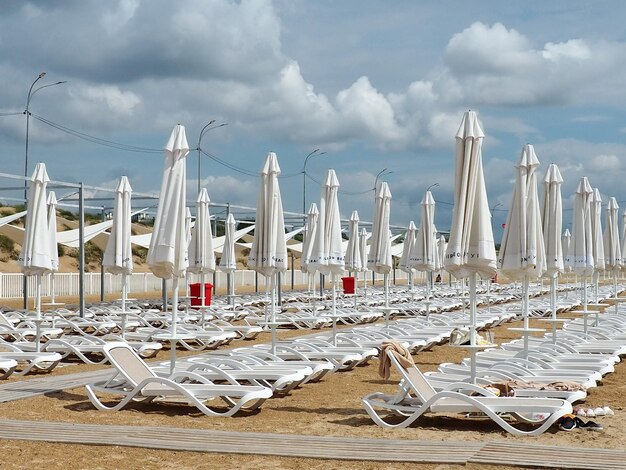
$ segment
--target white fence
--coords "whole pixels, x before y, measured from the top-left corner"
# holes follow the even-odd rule
[[[79,280],[78,273],[55,273],[53,280],[51,275],[47,275],[42,278],[42,296],[51,297],[53,285],[55,296],[79,296]],[[161,291],[162,281],[151,273],[134,273],[128,277],[129,294],[154,292],[156,296]],[[23,275],[19,273],[0,273],[0,299],[23,298]],[[256,287],[260,291],[265,290],[265,277],[250,270],[238,270],[233,273],[233,282],[236,289],[243,286]],[[309,276],[298,270],[289,270],[281,275],[281,285],[283,289],[307,285]],[[101,293],[101,273],[85,273],[84,282],[84,295],[97,295]],[[104,294],[121,292],[121,276],[106,273],[104,279]],[[227,287],[226,274],[221,272],[205,275],[205,282],[212,283],[218,288]],[[389,277],[391,282],[406,283],[407,274],[400,270],[395,270]],[[29,276],[28,281],[28,292],[32,295],[35,291],[35,276]],[[187,281],[191,283],[200,282],[200,276],[190,275]],[[374,279],[378,282],[382,280],[384,276],[376,274]],[[367,272],[367,281],[372,282],[372,272]],[[416,284],[422,278],[417,275]],[[316,275],[316,285],[319,279]],[[362,273],[358,277],[362,279]]]

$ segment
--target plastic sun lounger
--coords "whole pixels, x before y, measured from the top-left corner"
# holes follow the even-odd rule
[[[437,392],[430,384],[426,378],[416,366],[406,369],[401,366],[392,352],[387,352],[392,364],[400,373],[402,377],[398,392],[394,395],[389,395],[378,392],[368,395],[361,400],[366,410],[376,424],[386,428],[401,428],[409,426],[427,412],[438,413],[482,413],[507,432],[516,435],[538,435],[544,432],[565,414],[572,413],[571,403],[561,399],[539,398],[496,397],[481,387],[467,383],[454,383],[444,390]],[[527,431],[518,428],[504,419],[504,413],[519,422],[538,424],[531,430]],[[380,408],[396,417],[390,421],[375,409]],[[461,392],[470,391],[476,394],[471,396]],[[544,419],[533,419],[533,416],[542,416]]]
[[[243,385],[238,383],[216,384],[198,374],[190,372],[176,372],[169,377],[159,377],[137,354],[131,347],[124,343],[109,343],[102,348],[109,362],[118,370],[114,377],[102,383],[90,384],[86,386],[88,396],[93,405],[100,410],[118,411],[132,401],[153,402],[153,401],[178,403],[182,400],[195,407],[208,416],[232,416],[241,410],[255,410],[268,398],[272,397],[272,390],[266,387]],[[96,392],[119,395],[123,398],[114,406],[106,406],[97,396]],[[224,410],[205,404],[220,397],[227,406]],[[122,381],[115,380],[118,375],[123,377]]]

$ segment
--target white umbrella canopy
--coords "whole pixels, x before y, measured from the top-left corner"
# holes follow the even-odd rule
[[[389,226],[390,212],[390,207],[392,195],[386,182],[382,182],[379,190],[376,196],[374,216],[368,261],[368,265],[369,269],[384,276],[384,285],[385,307],[389,306],[388,294],[389,290],[388,275],[391,271],[392,265],[391,243]]]
[[[368,233],[365,228],[361,228],[359,236],[359,255],[361,259],[361,271],[364,272],[368,271],[367,260],[368,262],[368,244],[367,246]]]
[[[112,224],[109,236],[103,257],[103,266],[106,271],[116,275],[122,274],[122,312],[126,312],[126,304],[128,293],[127,278],[133,271],[133,259],[131,243],[131,203],[132,189],[126,176],[121,176],[116,187],[114,197],[114,207]],[[122,335],[125,335],[125,324],[122,327]],[[123,321],[126,319],[122,317]]]
[[[48,215],[46,190],[49,179],[44,163],[38,163],[32,176],[28,192],[27,211],[25,225],[24,241],[18,261],[21,272],[28,276],[33,275],[40,275],[49,272],[53,269],[52,265],[50,241],[48,237]]]
[[[121,176],[115,189],[113,219],[110,233],[105,250],[103,258],[103,264],[105,271],[115,274],[131,274],[133,271],[133,261],[130,238],[131,236],[131,201],[132,189],[126,176]]]
[[[225,239],[222,254],[219,265],[220,270],[227,273],[231,273],[236,270],[235,240],[234,237],[236,225],[236,222],[233,214],[229,214],[225,223]]]
[[[453,215],[444,266],[446,270],[458,278],[463,278],[476,273],[484,278],[492,278],[496,272],[496,255],[482,164],[482,146],[484,135],[475,111],[468,111],[464,115],[456,136],[455,167],[455,193]]]
[[[315,243],[314,242],[317,235],[317,227],[319,215],[319,211],[316,203],[312,203],[308,211],[307,215],[301,260],[301,271],[307,273],[314,274],[316,270],[310,270],[309,265],[312,254],[312,250]]]
[[[563,259],[564,261],[564,272],[571,272],[572,267],[568,261],[569,259],[569,254],[571,243],[571,234],[569,229],[565,229],[562,238]]]
[[[270,276],[277,272],[287,270],[287,249],[285,239],[284,219],[280,189],[278,182],[278,177],[281,172],[275,152],[269,152],[260,174],[260,186],[257,207],[254,237],[250,253],[248,257],[248,267],[266,276]]]
[[[601,220],[602,214],[602,200],[600,192],[598,188],[594,188],[592,197],[591,198],[591,219],[592,239],[594,266],[596,272],[603,271],[605,268],[605,258],[603,238],[603,233]]]
[[[313,243],[312,254],[309,264],[309,269],[313,269],[325,275],[334,274],[342,274],[345,268],[344,256],[342,248],[341,223],[337,194],[338,194],[339,183],[334,169],[329,169],[327,175],[324,185],[322,187],[317,228],[317,233]]]
[[[541,215],[543,232],[543,236],[546,252],[546,269],[545,273],[548,277],[553,278],[564,272],[564,259],[561,235],[562,229],[562,202],[561,187],[563,180],[558,167],[556,164],[550,164],[544,178],[544,190],[541,209]]]
[[[184,126],[175,126],[165,147],[164,167],[159,200],[153,231],[147,256],[147,264],[155,276],[164,279],[177,279],[184,276],[188,266],[188,254],[186,240],[185,222],[186,212],[186,157],[189,152]]]
[[[186,157],[189,152],[184,126],[176,125],[172,131],[164,149],[164,166],[156,218],[147,256],[147,263],[149,268],[155,276],[164,279],[172,279],[172,318],[169,336],[171,351],[170,370],[174,370],[176,358],[178,297],[178,288],[179,278],[184,277],[188,266],[188,248],[186,226]]]
[[[605,269],[611,271],[618,271],[622,266],[622,262],[618,217],[619,206],[615,197],[610,197],[606,210],[606,224],[604,234],[604,243]]]
[[[380,274],[387,274],[391,271],[392,267],[391,244],[389,234],[389,227],[390,205],[392,196],[387,183],[383,181],[376,196],[374,216],[368,261],[367,265],[370,270]]]
[[[524,279],[526,283],[529,277],[536,278],[541,276],[545,269],[545,251],[537,188],[536,170],[540,164],[532,145],[527,144],[523,148],[516,167],[516,178],[506,225],[499,253],[500,257],[499,264],[502,273],[512,279]]]
[[[210,273],[215,271],[216,265],[213,242],[213,237],[211,225],[209,208],[210,200],[206,188],[202,188],[197,199],[197,207],[195,223],[191,232],[191,239],[189,245],[189,264],[188,271],[197,274]],[[201,290],[203,293],[203,286]]]
[[[56,233],[57,233],[56,209],[57,205],[57,199],[54,191],[50,191],[48,194],[47,203],[48,236],[50,247],[51,273],[58,272],[59,267],[59,263],[57,241]]]
[[[419,231],[416,237],[414,247],[410,255],[409,263],[412,268],[419,271],[430,272],[435,271],[436,255],[436,243],[435,245],[436,236],[434,223],[435,203],[434,199],[430,191],[427,190],[421,202],[421,218]]]
[[[622,260],[626,260],[626,210],[622,215],[621,238],[620,236],[621,248],[621,256]],[[626,263],[623,263],[622,266],[623,269],[626,269]]]
[[[413,269],[410,265],[410,255],[414,248],[415,243],[418,230],[414,222],[415,221],[410,221],[404,238],[402,254],[401,255],[398,266],[402,271],[412,274]]]
[[[441,271],[444,267],[445,254],[446,252],[447,247],[447,243],[444,235],[440,235],[437,242],[438,258],[438,260],[437,271]]]
[[[594,263],[592,239],[591,210],[590,204],[593,192],[587,177],[582,177],[577,188],[574,199],[574,205],[572,217],[572,231],[570,243],[567,253],[566,263],[574,273],[584,276],[592,275],[595,263]]]
[[[352,272],[359,272],[362,268],[359,250],[359,216],[356,210],[352,212],[349,222],[349,237],[345,257],[345,269]]]

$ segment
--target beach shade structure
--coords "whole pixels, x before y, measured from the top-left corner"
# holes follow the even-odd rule
[[[369,253],[367,241],[370,236],[365,228],[361,228],[359,235],[359,255],[361,259],[361,271],[363,274],[363,288],[364,298],[368,297],[367,296],[367,276],[366,274],[368,270],[368,253]]]
[[[620,244],[621,242],[621,257],[623,261],[626,260],[626,212],[625,210],[623,214],[622,214]],[[626,263],[622,263],[623,270],[626,266]]]
[[[438,255],[438,261],[437,272],[441,274],[441,272],[444,268],[445,255],[447,247],[447,242],[443,234],[439,236],[437,243]]]
[[[345,269],[351,273],[353,273],[356,281],[358,274],[362,269],[359,242],[359,216],[356,210],[352,212],[348,228],[348,241],[345,256]],[[357,297],[358,283],[355,281],[354,300],[354,306],[357,307]]]
[[[237,269],[235,249],[235,240],[236,222],[232,213],[229,213],[225,222],[225,235],[223,248],[219,266],[220,271],[227,273],[227,292],[229,300],[232,304],[234,301],[234,288],[232,280],[232,273]]]
[[[605,270],[610,272],[612,277],[614,288],[614,295],[615,299],[618,297],[617,284],[617,273],[622,267],[622,263],[619,227],[618,218],[619,207],[615,197],[610,197],[606,210],[606,222],[604,234],[604,242]],[[618,313],[618,300],[615,301],[615,312]]]
[[[587,277],[593,274],[594,270],[594,264],[592,238],[591,211],[591,200],[593,195],[593,191],[587,177],[582,177],[578,184],[576,192],[574,196],[574,203],[572,215],[572,231],[570,243],[565,260],[565,265],[570,267],[572,272],[580,276],[584,319],[584,332],[587,333],[587,318],[588,310]]]
[[[392,269],[391,241],[389,228],[390,208],[392,196],[388,186],[387,182],[382,182],[376,195],[374,215],[368,260],[368,268],[372,271],[379,274],[383,274],[384,280],[384,290],[385,308],[389,308],[389,281],[388,276]]]
[[[319,215],[319,211],[316,203],[312,203],[308,211],[305,227],[301,258],[301,271],[308,274],[308,287],[311,292],[314,288],[314,278],[315,270],[309,269],[309,263],[311,258],[314,241],[317,235],[317,227]]]
[[[333,341],[336,341],[336,322],[337,318],[336,303],[336,277],[345,271],[345,261],[342,246],[341,224],[338,197],[339,182],[334,169],[329,169],[324,183],[321,190],[317,231],[312,250],[312,257],[309,264],[309,269],[314,269],[322,274],[331,276],[332,292]]]
[[[185,221],[186,217],[186,158],[189,152],[184,126],[176,125],[172,131],[164,150],[164,165],[156,218],[147,256],[147,263],[149,268],[154,275],[164,280],[172,279],[172,318],[169,332],[162,334],[157,338],[169,341],[171,346],[171,355],[170,368],[173,373],[176,360],[176,343],[185,336],[177,334],[178,299],[179,279],[184,278],[188,267],[188,251]]]
[[[260,184],[258,196],[253,243],[248,258],[248,267],[270,279],[271,287],[269,328],[270,326],[272,334],[272,352],[275,352],[276,334],[276,323],[275,318],[277,273],[287,271],[287,252],[282,201],[278,179],[281,172],[275,152],[269,152],[260,173]]]
[[[37,163],[35,170],[31,178],[27,200],[27,210],[24,235],[24,241],[18,261],[21,272],[26,276],[35,276],[36,282],[35,296],[36,330],[36,351],[40,351],[41,313],[41,276],[52,271],[53,267],[52,263],[51,246],[48,229],[47,186],[49,179],[44,163]]]
[[[592,242],[594,265],[593,283],[594,285],[594,294],[595,302],[598,303],[598,288],[600,272],[605,270],[605,260],[603,234],[601,219],[602,215],[602,200],[600,192],[598,188],[594,188],[592,197],[591,198],[591,220]]]
[[[216,264],[214,252],[213,239],[209,208],[210,200],[206,188],[202,188],[197,199],[196,220],[191,232],[191,237],[188,250],[189,254],[189,266],[187,271],[200,276],[200,305],[202,321],[204,323],[205,289],[205,274],[215,272]]]
[[[53,306],[58,305],[55,296],[55,284],[54,275],[59,269],[58,247],[57,240],[57,224],[56,217],[57,199],[54,191],[49,191],[47,199],[47,209],[48,231],[48,238],[50,245],[51,268],[50,275],[50,289],[51,299],[49,305]]]
[[[420,226],[413,249],[410,255],[409,263],[412,268],[426,273],[426,295],[427,303],[430,299],[431,293],[431,283],[429,278],[436,269],[436,229],[434,224],[435,202],[430,190],[426,192],[421,202],[421,213]]]
[[[558,167],[556,164],[550,164],[543,179],[544,189],[541,210],[541,216],[544,242],[546,253],[546,269],[544,275],[549,277],[551,294],[550,300],[551,310],[552,338],[556,343],[557,327],[558,321],[556,317],[557,303],[557,280],[559,275],[564,272],[564,258],[561,234],[562,230],[562,199],[561,188],[563,180]]]
[[[522,149],[519,159],[515,166],[516,173],[514,187],[506,224],[500,248],[498,262],[501,273],[513,280],[522,280],[522,287],[523,291],[522,304],[523,328],[519,329],[523,336],[524,344],[524,357],[528,355],[529,336],[537,330],[529,327],[529,280],[541,277],[545,271],[546,259],[541,216],[537,188],[537,179],[536,175],[539,165],[539,161],[532,145],[526,144]]]
[[[133,271],[133,259],[131,243],[131,205],[132,189],[127,176],[121,176],[116,187],[114,195],[114,203],[112,224],[110,233],[104,253],[102,265],[105,271],[115,275],[122,275],[122,281],[121,303],[122,309],[121,316],[122,320],[121,331],[122,338],[125,337],[126,318],[127,314],[126,305],[128,297],[128,277]]]
[[[361,271],[361,259],[359,251],[359,216],[356,210],[352,212],[349,222],[348,231],[348,241],[345,256],[345,269],[350,272],[357,272]]]
[[[398,265],[400,269],[408,274],[408,281],[411,291],[413,288],[413,269],[410,265],[410,256],[415,244],[418,230],[414,222],[415,221],[410,221],[404,238],[402,253]]]
[[[496,274],[496,255],[491,222],[491,216],[485,186],[482,162],[482,146],[484,135],[475,112],[467,111],[464,115],[456,135],[455,164],[455,179],[454,202],[450,234],[445,255],[444,268],[457,278],[469,277],[470,324],[471,379],[474,383],[476,376],[476,306],[477,300],[476,291],[477,275],[489,280]]]

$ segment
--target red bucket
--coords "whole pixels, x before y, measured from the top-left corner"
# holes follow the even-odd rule
[[[341,279],[342,281],[344,294],[354,294],[355,292],[355,277],[342,277]]]

